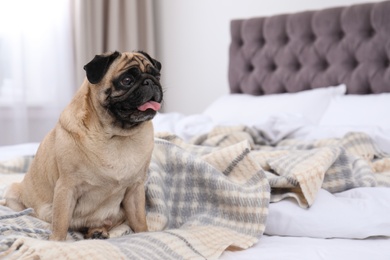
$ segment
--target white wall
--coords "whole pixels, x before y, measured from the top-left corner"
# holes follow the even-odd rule
[[[165,90],[165,100],[163,108],[165,112],[178,112],[186,114],[200,113],[214,100],[218,97],[229,92],[227,75],[228,65],[228,51],[230,40],[230,20],[238,18],[245,18],[259,16],[263,16],[324,8],[369,2],[378,2],[371,0],[274,0],[270,1],[260,0],[156,0],[157,36],[157,58],[163,63],[162,80]]]

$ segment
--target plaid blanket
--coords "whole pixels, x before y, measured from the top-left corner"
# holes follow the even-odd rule
[[[288,197],[295,198],[301,207],[308,207],[313,204],[320,187],[333,193],[347,190],[358,187],[370,187],[383,186],[390,187],[390,155],[381,151],[369,136],[363,133],[348,133],[342,138],[337,138],[306,141],[291,139],[282,140],[274,146],[268,145],[268,139],[263,136],[261,131],[254,128],[242,126],[228,127],[217,127],[209,133],[195,138],[192,143],[199,145],[225,147],[246,139],[251,144],[251,155],[261,166],[265,172],[271,188],[271,202],[276,202]]]
[[[83,240],[82,235],[76,232],[68,232],[68,243],[48,241],[50,224],[29,216],[31,209],[16,213],[8,208],[0,206],[0,256],[6,256],[10,259],[29,258],[51,259],[55,258],[134,259],[217,259],[225,249],[244,249],[253,245],[264,234],[269,202],[276,202],[287,197],[294,197],[302,207],[308,207],[315,202],[316,195],[320,188],[335,192],[363,186],[390,186],[390,158],[379,150],[367,135],[359,133],[351,133],[340,139],[333,139],[304,142],[296,140],[285,140],[274,146],[269,146],[259,130],[238,125],[237,127],[219,127],[207,134],[198,137],[188,143],[169,133],[160,133],[156,135],[155,146],[146,184],[147,210],[147,219],[150,232],[135,234],[125,225],[121,225],[110,232],[110,240]],[[29,156],[0,164],[1,171],[7,175],[25,170]]]

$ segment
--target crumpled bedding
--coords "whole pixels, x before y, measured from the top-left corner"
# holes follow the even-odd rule
[[[312,141],[284,140],[270,147],[260,130],[243,126],[217,127],[208,133],[197,137],[187,142],[169,133],[156,134],[155,147],[146,184],[147,210],[147,219],[150,232],[135,234],[125,225],[120,226],[110,232],[111,238],[106,240],[83,240],[81,234],[70,231],[68,237],[69,243],[47,241],[50,230],[49,224],[28,215],[29,210],[18,214],[0,205],[0,255],[16,259],[24,257],[40,257],[44,259],[52,259],[56,257],[108,259],[192,259],[217,259],[225,249],[244,249],[253,245],[264,233],[270,202],[276,202],[286,198],[294,198],[302,208],[308,208],[315,203],[318,192],[322,189],[332,192],[338,192],[358,187],[390,186],[390,157],[380,151],[367,135],[360,133],[349,133],[342,138]],[[24,157],[3,164],[2,173],[8,168],[18,171],[17,162],[21,165],[32,158]]]

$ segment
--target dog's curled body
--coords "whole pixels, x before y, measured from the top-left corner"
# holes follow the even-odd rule
[[[108,236],[108,230],[126,221],[134,232],[147,231],[144,184],[154,144],[152,120],[162,100],[162,91],[159,82],[159,72],[161,65],[145,53],[115,53],[108,55],[97,55],[93,61],[86,65],[87,77],[71,102],[62,113],[56,126],[42,141],[30,168],[22,182],[12,184],[5,196],[7,205],[15,210],[21,210],[28,207],[33,208],[37,217],[53,224],[51,240],[65,240],[68,229],[79,230],[87,229],[87,237],[93,237],[95,229],[104,237]]]

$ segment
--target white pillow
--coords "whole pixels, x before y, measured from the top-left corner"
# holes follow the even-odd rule
[[[271,116],[283,113],[298,114],[303,116],[313,123],[318,123],[333,97],[343,95],[346,91],[346,86],[343,84],[336,87],[329,87],[310,90],[294,93],[287,93],[259,96],[254,96],[246,94],[231,94],[220,97],[204,110],[204,114],[212,118],[215,123],[220,124],[244,124],[249,126],[263,123]]]
[[[328,108],[325,112],[319,123],[322,126],[375,126],[385,128],[383,129],[390,128],[390,119],[389,115],[390,107],[390,93],[385,93],[381,94],[359,95],[353,95],[337,96],[332,99]]]

